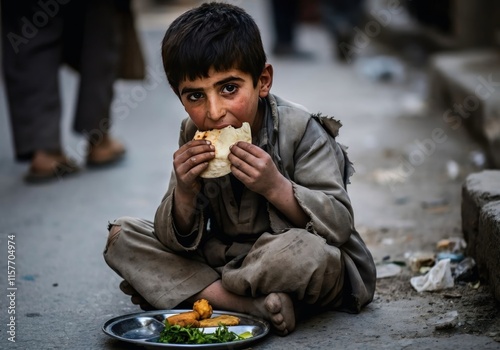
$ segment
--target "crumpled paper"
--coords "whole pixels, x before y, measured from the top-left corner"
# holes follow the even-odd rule
[[[450,259],[442,259],[425,274],[426,275],[413,277],[409,280],[414,289],[419,292],[426,291],[435,291],[454,287],[454,280],[452,276],[450,263]]]

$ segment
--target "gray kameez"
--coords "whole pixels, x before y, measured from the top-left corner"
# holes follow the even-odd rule
[[[108,264],[137,290],[149,303],[158,308],[172,308],[220,278],[225,289],[237,294],[256,297],[275,292],[288,292],[294,299],[305,303],[357,312],[372,300],[375,288],[375,266],[371,255],[355,229],[352,208],[346,189],[350,164],[343,150],[329,135],[317,120],[301,107],[271,95],[264,102],[266,109],[262,131],[253,141],[270,154],[281,173],[291,181],[296,199],[310,219],[306,228],[296,228],[261,196],[247,189],[231,175],[216,179],[204,180],[202,190],[194,204],[197,209],[195,224],[188,236],[182,237],[176,233],[172,216],[172,194],[176,184],[175,175],[171,177],[169,188],[156,213],[154,223],[132,218],[121,218],[113,224],[121,225],[122,231],[108,243],[104,255]],[[197,127],[187,118],[182,124],[179,145],[192,139]]]

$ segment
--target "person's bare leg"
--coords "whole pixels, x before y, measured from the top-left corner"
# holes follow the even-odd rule
[[[266,296],[257,298],[244,297],[230,292],[224,289],[220,280],[218,280],[197,294],[186,300],[192,303],[197,300],[202,298],[207,299],[214,309],[218,309],[244,313],[263,318],[270,322],[277,334],[284,336],[292,332],[295,328],[295,315],[294,306],[290,296],[284,293],[272,293]]]

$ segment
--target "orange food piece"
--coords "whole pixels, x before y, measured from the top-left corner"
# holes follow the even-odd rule
[[[212,316],[213,311],[212,307],[206,299],[200,299],[195,302],[193,306],[193,310],[197,312],[200,316],[201,320],[209,318]]]
[[[182,327],[190,326],[195,327],[199,327],[199,322],[200,316],[198,312],[194,311],[188,311],[190,312],[186,312],[171,316],[166,319],[166,321],[170,325],[178,325]]]
[[[241,322],[238,317],[230,315],[222,315],[215,317],[211,317],[213,313],[212,307],[206,299],[198,299],[193,306],[193,311],[184,312],[166,318],[165,322],[171,325],[178,325],[182,327],[186,327],[189,326],[198,328],[205,327],[218,327],[219,325],[232,326],[237,325]]]

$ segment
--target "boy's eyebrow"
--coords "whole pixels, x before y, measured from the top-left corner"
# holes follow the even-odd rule
[[[230,76],[228,77],[216,82],[213,86],[215,87],[220,86],[233,81],[244,81],[244,79],[240,77],[236,76]],[[198,92],[203,91],[203,88],[189,87],[185,87],[181,90],[180,94],[182,95],[187,93]]]

